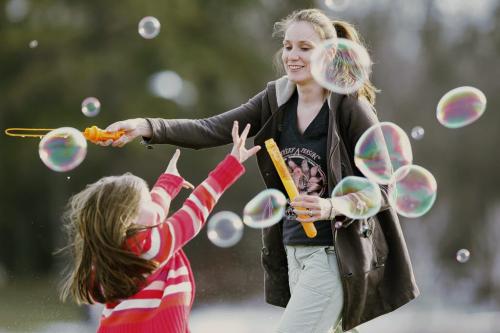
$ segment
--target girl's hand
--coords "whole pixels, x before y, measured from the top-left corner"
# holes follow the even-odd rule
[[[141,136],[146,137],[152,137],[152,131],[146,119],[142,118],[135,118],[116,122],[108,126],[105,130],[109,132],[114,132],[122,130],[126,132],[117,140],[108,140],[104,142],[97,142],[96,144],[103,146],[123,147],[123,146],[137,137]]]
[[[252,156],[256,154],[260,150],[261,146],[255,146],[247,150],[245,147],[245,142],[250,129],[250,124],[247,124],[242,133],[241,136],[238,135],[239,131],[238,121],[235,121],[232,129],[233,147],[231,153],[240,163],[242,163]]]
[[[333,219],[336,215],[332,203],[330,199],[321,198],[317,196],[305,195],[298,195],[291,203],[291,205],[294,209],[294,213],[297,215],[297,221],[302,222],[313,222],[319,220],[328,220]],[[298,217],[300,214],[303,217]]]
[[[177,168],[177,162],[179,158],[180,154],[180,150],[178,149],[177,148],[169,163],[165,172],[166,173],[181,177],[180,176],[180,175]],[[194,186],[189,182],[185,180],[183,180],[183,182],[182,186],[187,189],[194,189]]]

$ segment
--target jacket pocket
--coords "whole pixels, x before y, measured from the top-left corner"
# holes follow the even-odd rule
[[[389,248],[385,236],[377,218],[376,217],[372,217],[367,220],[367,222],[371,239],[373,248],[374,260],[374,269],[385,265],[389,251]]]

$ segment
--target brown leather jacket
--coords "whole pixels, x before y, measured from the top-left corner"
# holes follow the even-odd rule
[[[396,213],[386,204],[376,216],[367,220],[356,220],[345,223],[343,228],[336,229],[332,221],[332,230],[344,294],[344,303],[342,315],[343,330],[348,330],[376,317],[394,310],[418,296],[419,291],[415,281],[407,248]],[[291,97],[295,89],[295,85],[283,76],[281,79],[269,83],[265,89],[241,106],[210,118],[194,120],[182,119],[148,119],[154,133],[149,143],[164,143],[197,149],[224,145],[232,142],[231,132],[233,121],[238,120],[240,124],[251,123],[250,137],[254,135],[254,144],[263,146],[266,139],[275,138],[279,135],[283,113],[282,105]],[[328,169],[328,187],[330,194],[337,182],[344,177],[350,175],[363,176],[355,166],[353,158],[355,144],[364,131],[378,121],[372,106],[364,99],[332,93],[329,99],[330,112],[327,147]],[[282,237],[282,222],[263,230],[262,262],[265,272],[265,293],[267,302],[285,308],[290,298],[287,263]],[[267,187],[284,190],[279,177],[265,149],[261,149],[257,156],[258,165],[262,176]]]

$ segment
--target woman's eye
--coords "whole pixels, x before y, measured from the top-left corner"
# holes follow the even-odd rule
[[[308,47],[302,47],[301,50],[305,51],[309,51],[311,49]]]
[[[285,46],[285,49],[289,51],[293,48],[290,46]]]

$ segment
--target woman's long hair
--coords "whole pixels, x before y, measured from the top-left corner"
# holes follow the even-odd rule
[[[147,184],[141,179],[128,173],[121,176],[104,177],[95,183],[89,185],[82,191],[71,198],[65,214],[66,228],[69,238],[69,243],[62,251],[69,251],[72,261],[61,289],[61,299],[65,300],[68,296],[72,296],[78,304],[99,302],[104,303],[126,298],[136,293],[141,285],[145,280],[145,275],[151,273],[157,266],[154,262],[141,258],[126,248],[125,243],[126,238],[137,232],[141,227],[133,223],[138,214],[142,191],[147,190]]]
[[[341,38],[348,39],[362,46],[364,46],[355,27],[351,24],[345,21],[336,20],[332,20],[319,9],[305,9],[301,10],[295,11],[280,21],[275,23],[274,26],[273,36],[283,38],[288,28],[292,23],[299,22],[307,22],[311,24],[322,40],[334,38]],[[375,104],[375,95],[378,91],[368,78],[362,87],[357,91],[357,95],[364,97],[373,105]],[[275,54],[274,61],[274,66],[279,72],[283,72],[283,66],[281,58],[282,48]]]

